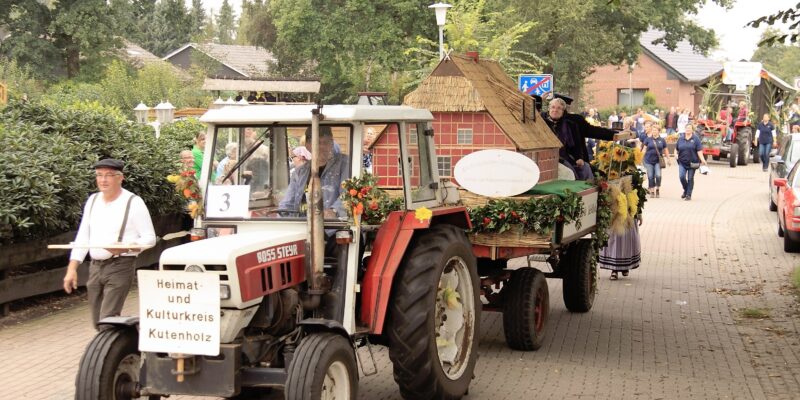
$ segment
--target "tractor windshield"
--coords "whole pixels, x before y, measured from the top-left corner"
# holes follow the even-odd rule
[[[305,218],[306,203],[305,196],[310,167],[311,149],[305,142],[305,133],[308,126],[289,126],[272,125],[268,126],[217,126],[213,141],[213,158],[210,178],[207,185],[205,205],[207,219],[238,219]],[[329,129],[334,135],[320,138],[320,160],[325,162],[325,166],[319,170],[322,183],[324,205],[328,211],[325,215],[329,218],[345,217],[343,210],[339,211],[338,193],[342,180],[349,178],[351,127],[337,127]]]

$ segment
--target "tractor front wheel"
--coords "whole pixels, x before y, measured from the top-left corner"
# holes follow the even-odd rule
[[[75,400],[127,400],[139,397],[136,392],[139,380],[140,364],[140,353],[138,349],[138,335],[135,329],[116,327],[99,332],[88,345],[80,362],[76,382]],[[161,396],[150,396],[151,400]]]
[[[419,235],[414,237],[395,276],[387,332],[389,340],[389,355],[393,364],[394,376],[404,399],[456,399],[465,395],[472,379],[477,357],[481,305],[475,259],[469,242],[463,230],[450,225],[438,225]]]
[[[750,153],[751,142],[749,138],[749,132],[745,130],[739,133],[741,139],[738,144],[738,165],[744,166],[748,165]]]
[[[346,338],[338,334],[330,332],[312,334],[303,338],[296,350],[289,369],[285,389],[285,395],[286,399],[311,400],[352,400],[357,399],[358,380],[358,373],[354,349]]]
[[[738,144],[732,142],[728,156],[729,161],[729,165],[731,168],[735,168],[737,164],[737,157],[739,153],[738,148]]]

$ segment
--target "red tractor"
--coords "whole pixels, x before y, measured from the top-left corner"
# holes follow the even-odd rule
[[[738,112],[734,109],[731,127],[713,120],[697,120],[697,126],[703,145],[703,154],[712,156],[712,160],[719,160],[727,156],[731,169],[739,165],[747,165],[751,156],[754,163],[759,163],[759,156],[753,134],[753,130],[749,116],[742,119],[737,119]],[[749,96],[745,94],[735,94],[737,98],[743,99],[749,109]],[[732,93],[711,93],[716,96],[733,97]]]

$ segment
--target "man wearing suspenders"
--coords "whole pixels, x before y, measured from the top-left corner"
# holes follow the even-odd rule
[[[131,286],[134,274],[134,261],[139,252],[131,249],[105,249],[103,245],[116,244],[155,245],[156,238],[150,215],[146,206],[141,198],[122,188],[124,164],[120,160],[104,159],[95,164],[96,181],[99,192],[91,195],[86,203],[78,232],[74,243],[79,244],[99,245],[91,248],[76,248],[72,250],[64,281],[64,288],[67,294],[78,287],[77,269],[88,253],[91,257],[89,277],[87,284],[87,292],[92,315],[92,321],[96,329],[100,329],[97,322],[107,317],[120,315],[126,297]]]

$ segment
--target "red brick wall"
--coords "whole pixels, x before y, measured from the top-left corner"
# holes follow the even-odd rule
[[[673,106],[680,108],[688,108],[696,114],[695,103],[695,87],[678,79],[667,79],[667,70],[646,54],[640,54],[632,75],[632,89],[645,89],[650,91],[656,96],[656,104],[667,108]],[[592,107],[602,109],[617,106],[618,89],[629,89],[629,76],[627,66],[606,65],[598,68],[587,78],[583,94],[586,108]],[[576,113],[581,110],[571,110]]]
[[[456,164],[463,156],[479,150],[488,149],[504,149],[514,151],[515,147],[496,124],[488,113],[433,113],[435,118],[433,124],[435,134],[434,139],[437,156],[442,157],[450,157],[450,174],[442,177],[448,177],[455,181],[452,176],[452,171]],[[373,147],[373,173],[377,175],[381,186],[392,187],[401,187],[402,183],[398,165],[399,147],[397,129],[397,125],[390,125],[387,131],[377,141]],[[541,172],[540,181],[547,181],[557,178],[557,163],[558,149],[522,153],[537,162]],[[464,128],[472,128],[473,134],[473,144],[457,144],[457,130]]]

